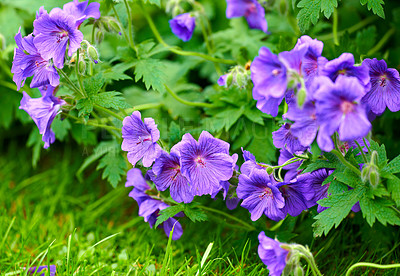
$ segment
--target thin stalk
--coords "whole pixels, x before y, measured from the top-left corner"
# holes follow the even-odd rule
[[[206,54],[195,52],[181,50],[176,47],[173,47],[169,45],[163,40],[154,23],[152,19],[145,9],[144,9],[142,5],[142,9],[144,16],[148,22],[149,26],[153,33],[159,43],[166,47],[170,51],[176,54],[184,56],[196,56],[204,59],[209,61],[226,64],[231,65],[235,65],[236,61],[232,60],[222,59],[213,57]],[[143,5],[140,1],[139,4]]]
[[[181,98],[166,85],[165,86],[165,87],[168,93],[175,99],[179,102],[186,105],[191,106],[199,107],[210,108],[214,108],[215,106],[211,104],[207,103],[199,102],[192,102],[185,100]]]
[[[130,46],[129,42],[129,39],[127,34],[125,28],[124,28],[119,16],[114,6],[114,5],[113,3],[112,8],[116,17],[118,21],[121,25],[121,28],[126,41],[127,41]]]
[[[89,121],[86,122],[86,124],[92,126],[102,128],[109,130],[115,130],[121,132],[121,128],[100,124],[97,123],[89,120]],[[66,113],[62,114],[69,118],[73,119],[80,123],[84,124],[84,122],[79,118],[75,116]]]
[[[367,55],[370,56],[371,56],[375,53],[379,51],[386,43],[389,40],[391,36],[395,34],[396,30],[395,28],[392,28],[388,31],[387,31],[380,41],[371,49],[368,51]]]
[[[0,85],[4,87],[11,89],[9,90],[14,90],[19,93],[23,93],[21,91],[17,91],[17,86],[13,83],[1,80],[0,81]]]
[[[356,168],[350,163],[345,159],[341,152],[335,149],[334,149],[330,152],[337,156],[342,163],[347,167],[358,175],[360,176],[361,174],[360,170]]]
[[[80,94],[84,97],[79,89],[71,80],[66,74],[66,73],[62,71],[63,70],[57,68],[57,72],[63,76],[66,80],[69,85],[73,88],[73,91],[74,89],[76,93]]]
[[[366,163],[368,163],[368,161],[366,157],[362,148],[359,143],[355,140],[354,142],[355,142],[361,153],[364,161]]]
[[[346,275],[347,276],[351,275],[350,274],[355,268],[360,267],[370,267],[378,269],[385,269],[400,268],[400,264],[399,264],[379,265],[379,264],[363,262],[359,262],[359,263],[354,264],[347,270]]]
[[[222,211],[208,207],[201,205],[200,204],[199,208],[204,210],[207,211],[219,214],[224,216],[241,224],[245,226],[249,231],[253,231],[257,229],[253,226],[241,220],[234,216],[228,214]]]
[[[124,0],[124,3],[127,11],[128,17],[128,26],[129,40],[128,42],[132,49],[134,49],[136,52],[136,47],[133,40],[132,23],[132,17],[129,6],[127,2],[127,0]]]
[[[332,30],[334,42],[335,45],[339,45],[338,33],[337,29],[338,31],[338,13],[336,8],[335,7],[333,14],[333,28]]]
[[[316,264],[313,256],[309,249],[301,245],[299,245],[295,247],[299,252],[301,252],[302,257],[306,260],[313,273],[314,276],[322,276],[322,275],[318,268]]]
[[[80,52],[79,50],[81,49],[78,49],[77,52],[77,57],[75,67],[76,76],[78,80],[79,87],[82,95],[86,98],[87,98],[87,95],[83,85],[82,77],[80,73],[79,72],[79,66]]]
[[[342,36],[345,32],[348,32],[349,34],[353,33],[358,30],[363,28],[373,22],[379,18],[375,16],[371,16],[352,26],[337,33],[338,37]],[[327,40],[334,39],[333,33],[328,34],[319,36],[318,37],[319,40]]]
[[[124,112],[129,113],[127,114],[134,112],[132,111],[137,111],[151,109],[155,109],[159,108],[164,105],[161,103],[148,103],[144,104],[138,105],[132,108],[125,109]]]
[[[94,107],[98,109],[122,121],[124,120],[124,118],[118,114],[114,113],[113,111],[109,110],[108,109],[98,105],[99,104],[94,104]]]

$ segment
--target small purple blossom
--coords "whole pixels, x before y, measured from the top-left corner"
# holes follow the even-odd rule
[[[328,169],[318,169],[318,170],[305,174],[299,176],[299,179],[305,183],[303,196],[307,201],[307,205],[309,208],[317,204],[317,200],[318,201],[327,197],[328,195],[328,190],[331,183],[323,184],[323,183],[327,178],[333,171]],[[327,207],[324,207],[318,204],[318,208],[317,209],[318,213],[319,213],[327,209]]]
[[[228,74],[224,74],[226,75],[221,75],[218,80],[217,82],[219,86],[226,86],[226,81]]]
[[[51,129],[51,125],[56,115],[60,113],[60,109],[62,105],[67,103],[63,100],[51,95],[45,95],[39,98],[32,98],[27,94],[23,91],[23,97],[20,103],[19,109],[22,109],[27,112],[34,121],[38,128],[41,135],[42,133],[42,139],[45,143],[43,148],[48,148],[55,140],[55,134]]]
[[[125,187],[134,186],[133,190],[129,194],[129,196],[136,200],[139,206],[139,216],[143,217],[145,222],[148,222],[151,229],[155,224],[160,211],[170,206],[169,205],[157,199],[152,198],[151,196],[145,193],[148,190],[150,190],[150,186],[146,182],[140,170],[136,168],[134,168],[127,172],[127,181]],[[176,240],[180,238],[183,232],[181,224],[174,218],[170,218],[162,224],[165,233],[168,237],[171,231],[174,226],[174,229],[172,239]]]
[[[46,266],[48,265],[45,265],[37,267],[32,267],[28,269],[28,274],[32,274],[36,273],[35,275],[39,276],[43,276],[47,275],[51,276],[55,276],[56,272],[56,265],[52,265]],[[47,271],[49,271],[49,274],[46,274]]]
[[[39,53],[34,43],[34,38],[31,34],[22,38],[21,34],[19,30],[15,37],[15,39],[17,46],[14,51],[14,58],[11,72],[14,74],[13,79],[17,86],[18,91],[24,84],[27,77],[33,76],[30,86],[31,88],[35,88],[50,84],[53,86],[58,86],[60,78],[56,70],[50,61],[43,58]]]
[[[155,123],[153,118],[145,118],[143,123],[141,119],[141,114],[139,111],[135,111],[123,120],[122,135],[123,140],[121,149],[128,152],[127,156],[130,163],[134,166],[141,158],[144,167],[150,167],[158,156],[161,154],[161,147],[157,143],[160,137],[160,133]]]
[[[264,170],[253,170],[249,177],[243,173],[239,177],[239,183],[237,189],[237,194],[240,199],[243,199],[241,206],[249,210],[251,214],[251,220],[256,221],[261,217],[263,213],[269,218],[276,221],[283,219],[285,215],[280,209],[284,208],[285,202],[281,193],[278,189],[272,182],[268,173]]]
[[[177,16],[170,20],[169,23],[172,31],[177,37],[186,42],[190,40],[193,34],[195,27],[195,17],[194,17],[189,13],[185,13]]]
[[[371,88],[363,98],[362,102],[368,104],[372,112],[378,115],[384,112],[385,108],[388,107],[390,111],[395,112],[400,111],[400,80],[399,73],[396,69],[388,68],[386,62],[383,60],[378,60],[375,58],[373,59],[365,59],[362,64],[369,68],[369,73],[371,85]]]
[[[267,165],[262,163],[257,163],[255,156],[250,152],[242,148],[243,156],[243,157],[245,161],[240,168],[242,174],[244,174],[248,176],[250,176],[250,175],[254,169],[261,170],[266,170],[266,168],[261,165]]]
[[[258,237],[260,243],[258,249],[258,254],[263,263],[266,265],[269,271],[269,275],[274,276],[281,276],[283,271],[285,268],[289,252],[288,250],[282,248],[280,242],[276,240],[270,238],[266,236],[264,232],[261,232]]]
[[[340,141],[349,141],[358,139],[367,135],[371,128],[371,124],[368,120],[365,107],[360,102],[365,93],[363,88],[356,78],[350,77],[339,76],[334,84],[327,78],[325,78],[325,84],[319,88],[315,95],[317,116],[320,127],[317,139],[318,144],[323,151],[331,151],[334,146],[330,136],[338,130]]]
[[[46,60],[52,59],[56,67],[60,69],[63,68],[64,64],[65,53],[68,45],[68,55],[71,56],[77,51],[83,39],[83,35],[80,31],[76,29],[75,20],[74,16],[70,15],[59,9],[53,9],[50,14],[44,13],[37,19],[33,22],[34,28],[34,43],[42,57]]]
[[[215,191],[220,189],[220,182],[229,180],[232,176],[235,165],[235,159],[229,155],[229,144],[226,142],[216,138],[206,131],[203,131],[200,136],[198,142],[188,133],[183,136],[182,141],[175,145],[170,151],[177,150],[180,155],[181,169],[182,175],[188,179],[192,187],[192,194],[200,196],[206,194],[211,194]]]
[[[234,210],[237,206],[240,201],[240,199],[235,196],[234,197],[235,187],[228,182],[230,181],[221,181],[220,183],[222,188],[221,189],[214,192],[211,196],[211,198],[215,198],[217,194],[221,191],[223,191],[223,198],[226,202],[226,205],[229,210]]]
[[[158,190],[163,191],[170,187],[170,192],[172,199],[179,203],[181,202],[188,203],[192,201],[194,196],[191,192],[191,188],[189,183],[185,176],[182,175],[179,154],[179,152],[173,151],[169,154],[163,151],[159,157],[156,160],[153,166],[152,170],[155,175],[153,178],[153,182],[154,182]]]
[[[302,161],[298,161],[287,165],[283,167],[283,170],[287,170],[287,171],[284,177],[285,182],[288,182],[297,177],[302,171],[303,170],[298,170],[299,166],[301,165]],[[278,161],[278,165],[282,165],[292,158],[294,158],[294,155],[284,148],[280,150],[280,155]]]
[[[327,62],[321,72],[321,75],[329,77],[333,82],[336,82],[336,79],[340,76],[355,77],[365,89],[367,91],[369,90],[371,85],[370,83],[369,68],[364,64],[360,66],[355,66],[354,56],[350,53],[344,53],[335,59]]]
[[[306,147],[302,146],[298,138],[292,134],[291,128],[291,124],[289,123],[284,123],[279,130],[273,132],[272,135],[273,139],[273,143],[276,148],[286,148],[290,153],[294,153],[297,151],[302,151],[306,150]]]
[[[298,216],[302,211],[308,208],[306,199],[304,196],[305,180],[299,179],[294,179],[289,182],[282,182],[277,185],[285,201],[285,206],[281,210],[284,214],[288,214],[294,217]]]
[[[255,29],[259,29],[266,33],[268,28],[267,22],[265,18],[265,11],[258,1],[254,0],[227,0],[226,18],[231,18],[240,17],[244,16],[248,23],[250,28]]]
[[[73,0],[73,2],[66,3],[63,7],[63,11],[64,11],[68,14],[73,16],[75,18],[77,27],[87,19],[90,18],[99,19],[101,15],[99,10],[100,8],[100,4],[96,2],[93,2],[89,4],[89,1],[78,2],[80,1],[78,0]]]

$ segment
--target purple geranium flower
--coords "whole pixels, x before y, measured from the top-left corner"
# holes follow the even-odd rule
[[[177,37],[186,42],[190,40],[193,34],[193,32],[195,28],[195,17],[194,17],[189,13],[185,13],[177,16],[170,20],[169,23],[172,31]]]
[[[242,174],[244,174],[248,176],[250,176],[250,175],[254,169],[261,170],[266,170],[266,168],[261,165],[263,165],[268,166],[265,164],[261,163],[257,163],[256,160],[255,156],[250,152],[245,150],[242,147],[243,157],[245,161],[240,168]]]
[[[15,37],[15,39],[17,46],[14,51],[14,58],[11,72],[14,73],[13,79],[17,86],[18,91],[24,84],[27,77],[33,76],[30,86],[31,88],[35,88],[50,84],[50,85],[55,86],[59,85],[59,80],[60,78],[56,70],[50,61],[45,59],[39,54],[38,50],[34,44],[34,38],[31,34],[23,38],[19,30]]]
[[[179,154],[179,152],[172,150],[170,154],[163,151],[159,157],[156,160],[153,166],[152,170],[155,175],[156,176],[152,178],[158,190],[165,191],[169,186],[171,197],[177,202],[181,202],[188,203],[192,201],[194,196],[191,192],[191,188],[189,183],[185,176],[182,175]]]
[[[273,141],[274,146],[277,148],[286,148],[290,153],[294,153],[297,151],[302,151],[306,150],[306,147],[302,146],[298,138],[292,134],[291,128],[291,124],[289,123],[284,123],[280,129],[272,133]]]
[[[285,203],[281,193],[276,186],[272,183],[269,174],[264,170],[253,170],[249,177],[243,173],[239,177],[239,181],[237,189],[237,194],[240,199],[243,199],[241,206],[249,210],[251,214],[251,220],[256,221],[264,214],[271,219],[277,221],[282,219],[286,216],[280,209],[284,207]]]
[[[53,9],[50,14],[44,13],[37,19],[33,22],[34,28],[34,43],[42,57],[46,60],[52,59],[56,67],[61,69],[64,65],[65,52],[68,44],[68,55],[71,56],[77,51],[83,39],[83,35],[80,31],[76,29],[75,21],[75,17],[59,9]]]
[[[353,77],[357,78],[361,85],[363,85],[366,91],[370,90],[371,83],[370,85],[370,80],[369,71],[368,67],[364,64],[360,66],[355,66],[354,56],[350,53],[344,53],[337,58],[326,63],[324,67],[321,72],[321,75],[328,76],[334,83],[338,77],[341,76]]]
[[[364,89],[360,84],[356,78],[350,77],[339,76],[334,84],[327,78],[325,78],[325,84],[319,88],[315,95],[317,116],[320,127],[319,133],[317,139],[318,144],[323,151],[331,151],[334,146],[330,136],[336,131],[338,131],[340,140],[345,141],[355,140],[363,137],[367,135],[371,128],[371,124],[367,117],[365,106],[360,104],[361,99],[365,94]]]
[[[287,165],[282,168],[283,170],[287,170],[286,175],[285,173],[284,179],[287,183],[288,182],[297,177],[302,171],[303,170],[298,170],[298,169],[302,162],[302,160],[295,162]],[[295,157],[294,156],[294,155],[284,148],[280,150],[280,155],[278,161],[278,165],[282,165],[289,160]],[[302,153],[301,151],[300,154]]]
[[[306,199],[304,196],[305,182],[307,181],[300,178],[301,179],[295,179],[289,182],[283,182],[278,184],[279,189],[285,201],[285,206],[280,210],[285,214],[289,214],[294,217],[298,216],[302,211],[308,208]]]
[[[129,196],[136,200],[139,206],[139,215],[143,217],[145,221],[149,223],[151,229],[156,222],[159,211],[169,207],[169,205],[157,199],[152,198],[151,196],[145,193],[148,190],[150,190],[150,186],[146,182],[140,170],[136,168],[134,168],[127,172],[127,181],[124,187],[134,186],[133,190],[129,194]],[[172,239],[176,240],[180,238],[183,232],[182,226],[177,220],[173,218],[169,218],[167,221],[163,222],[163,226],[165,234],[169,236],[171,230],[174,226],[174,229]]]
[[[93,2],[89,4],[89,1],[87,1],[79,2],[79,0],[75,0],[72,2],[67,3],[63,7],[63,11],[64,11],[68,14],[73,16],[75,18],[76,22],[76,27],[79,27],[82,22],[89,18],[99,19],[101,15],[99,10],[100,8],[100,4],[96,2]]]
[[[33,119],[39,130],[39,133],[43,135],[42,139],[45,143],[43,148],[48,148],[55,140],[55,134],[51,129],[51,125],[56,115],[60,113],[60,109],[62,105],[67,103],[63,100],[51,95],[45,95],[39,98],[32,98],[27,94],[23,91],[23,97],[20,103],[20,107],[18,108],[25,110],[31,117]]]
[[[240,201],[240,199],[235,196],[234,197],[235,186],[232,185],[228,182],[230,181],[221,181],[220,183],[222,188],[219,190],[214,192],[211,196],[211,198],[215,198],[217,194],[221,191],[223,191],[223,199],[226,200],[226,205],[229,210],[231,210],[235,209]]]
[[[286,262],[288,257],[289,251],[282,248],[280,242],[276,240],[270,238],[266,236],[264,232],[261,232],[258,237],[260,243],[258,248],[258,252],[259,256],[262,261],[267,267],[269,271],[269,275],[274,276],[281,276],[284,269],[286,265]]]
[[[265,18],[265,11],[263,7],[255,0],[227,0],[227,4],[226,15],[227,18],[232,18],[245,16],[250,28],[255,29],[259,29],[266,33],[268,28],[267,22]]]
[[[317,200],[318,201],[327,197],[328,195],[328,191],[330,183],[324,184],[323,183],[326,179],[333,171],[328,169],[318,169],[318,170],[305,174],[299,176],[300,181],[305,183],[303,191],[303,195],[307,202],[307,207],[311,207],[317,204]],[[317,209],[318,213],[319,213],[327,209],[327,207],[324,207],[318,204],[318,208]]]
[[[226,75],[221,75],[218,80],[217,82],[219,86],[224,86],[226,85],[226,81],[228,74],[224,74]]]
[[[122,135],[123,140],[121,149],[128,152],[127,156],[130,163],[134,166],[139,160],[143,158],[142,162],[144,167],[150,167],[155,160],[161,153],[161,147],[157,143],[160,137],[160,133],[155,123],[153,118],[145,118],[143,123],[141,119],[141,113],[138,111],[134,111],[131,115],[127,117],[123,120]]]
[[[32,274],[36,272],[35,276],[36,275],[39,276],[43,276],[47,275],[51,276],[55,276],[56,272],[56,265],[52,265],[46,266],[48,265],[44,265],[42,266],[36,267],[32,267],[28,269],[28,274]],[[49,274],[46,274],[46,271],[49,271]]]
[[[226,142],[216,138],[206,131],[203,131],[200,136],[198,142],[188,133],[183,136],[182,141],[175,145],[172,149],[178,151],[180,154],[181,169],[182,175],[188,179],[192,187],[192,194],[200,196],[206,194],[211,194],[215,191],[220,189],[220,182],[229,180],[232,177],[235,164],[235,159],[229,155],[229,144]]]
[[[378,60],[376,58],[372,59],[365,59],[362,64],[369,68],[369,73],[371,84],[371,88],[363,98],[361,102],[367,103],[372,112],[379,115],[385,111],[386,105],[390,111],[395,112],[400,111],[400,80],[399,73],[396,69],[388,68],[386,62],[383,60]]]

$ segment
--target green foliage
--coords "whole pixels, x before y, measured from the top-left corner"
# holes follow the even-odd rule
[[[206,213],[205,215],[204,211],[199,208],[199,204],[194,202],[195,203],[185,204],[183,203],[171,206],[164,209],[160,211],[160,215],[157,218],[157,220],[155,226],[156,227],[167,220],[168,219],[173,217],[180,212],[184,212],[185,215],[193,222],[200,222],[205,221],[208,219]]]
[[[161,7],[161,3],[160,0],[143,0],[145,4],[146,3],[149,3],[155,5],[159,7]]]
[[[311,23],[315,25],[318,21],[321,12],[323,12],[326,18],[330,18],[334,10],[338,5],[337,0],[302,0],[296,5],[300,10],[297,16],[298,24],[301,31],[303,32],[307,31],[310,27]]]
[[[165,67],[162,61],[155,59],[150,58],[148,59],[141,59],[133,63],[135,67],[135,81],[138,82],[141,78],[145,85],[147,90],[151,88],[162,93],[166,91],[164,85],[166,82],[166,74],[164,73]]]
[[[366,197],[362,197],[360,200],[360,205],[362,212],[363,216],[367,221],[370,226],[372,226],[376,219],[381,223],[386,226],[387,224],[396,225],[400,225],[400,219],[397,212],[391,208],[392,202],[384,199],[377,198],[373,199]]]
[[[363,5],[367,4],[368,10],[371,10],[372,8],[373,13],[384,19],[385,19],[385,15],[383,7],[384,3],[384,1],[382,0],[360,0],[361,4]]]
[[[96,169],[104,169],[102,175],[103,179],[107,178],[108,181],[115,189],[122,178],[126,173],[126,168],[127,168],[125,160],[121,152],[120,147],[114,147],[114,150],[108,152],[101,158],[99,163]]]

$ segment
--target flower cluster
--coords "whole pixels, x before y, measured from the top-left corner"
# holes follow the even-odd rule
[[[60,110],[60,107],[66,103],[54,95],[60,82],[60,77],[56,68],[61,69],[64,67],[66,50],[70,57],[81,47],[81,43],[83,39],[83,34],[78,30],[83,21],[91,17],[97,19],[100,17],[99,4],[95,3],[88,4],[88,1],[79,2],[78,0],[73,1],[64,5],[63,9],[57,8],[52,9],[49,14],[42,6],[37,13],[33,25],[33,33],[22,38],[20,29],[15,37],[17,48],[15,48],[12,69],[13,79],[17,86],[18,91],[24,86],[26,79],[33,76],[30,86],[32,88],[39,88],[43,96],[35,99],[23,92],[20,108],[26,111],[32,118],[38,127],[45,143],[44,148],[48,148],[55,140],[55,136],[50,127],[53,120]]]
[[[284,114],[284,119],[289,120],[274,135],[274,145],[279,148],[285,148],[290,152],[302,151],[312,143],[317,135],[318,146],[325,151],[330,151],[335,147],[331,137],[337,131],[340,141],[353,141],[366,136],[371,128],[370,115],[379,115],[385,110],[386,106],[392,111],[400,111],[400,79],[398,71],[394,69],[388,69],[385,60],[367,59],[360,65],[356,65],[352,54],[344,53],[339,57],[330,61],[322,56],[323,46],[322,42],[303,35],[291,51],[282,52],[277,55],[273,54],[268,48],[262,47],[251,65],[251,78],[253,82],[253,97],[257,102],[257,108],[266,113],[277,116],[279,106],[284,98],[288,107],[288,112]]]

